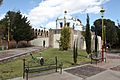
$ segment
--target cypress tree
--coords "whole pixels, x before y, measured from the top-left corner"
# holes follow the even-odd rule
[[[74,40],[73,52],[73,60],[75,65],[77,62],[78,50],[78,45],[76,41],[76,44]]]
[[[85,36],[86,46],[86,51],[89,55],[91,52],[91,35],[90,28],[89,19],[89,15],[87,13],[87,17],[86,21],[87,19],[86,29],[85,34],[86,32]]]

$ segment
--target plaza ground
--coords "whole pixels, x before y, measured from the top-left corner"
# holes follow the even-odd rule
[[[62,74],[56,73],[52,73],[44,75],[33,77],[29,78],[29,80],[120,80],[120,54],[119,56],[120,52],[119,54],[115,54],[107,53],[107,62],[105,63],[106,62],[101,62],[97,64],[92,64],[88,63],[88,64],[81,65],[74,67],[66,68],[64,69]],[[106,69],[102,71],[93,75],[89,76],[83,75],[79,72],[78,74],[71,73],[66,71],[67,70],[76,69],[81,67],[85,67],[83,66],[92,66],[93,68],[98,67],[96,68]],[[21,77],[17,78],[11,79],[8,80],[26,80]],[[29,49],[28,50],[29,52]],[[86,77],[83,77],[84,76]]]
[[[118,58],[118,55],[110,54],[107,55],[108,57],[106,64],[105,62],[99,63],[97,65],[95,64],[87,64],[71,68],[71,69],[83,66],[90,65],[94,67],[98,67],[104,69],[105,69],[105,70],[101,72],[96,74],[89,77],[84,78],[80,77],[79,78],[79,74],[78,76],[76,75],[78,74],[74,75],[65,71],[63,71],[63,74],[55,73],[47,75],[35,77],[28,79],[31,80],[120,80],[120,55]],[[117,71],[116,68],[114,67],[118,67]],[[70,69],[69,67],[68,69]],[[67,70],[66,68],[65,70]]]
[[[96,64],[98,65],[94,64],[87,64],[83,65],[70,68],[68,68],[64,69],[62,74],[57,73],[53,73],[41,76],[34,77],[29,79],[30,80],[120,80],[120,56],[115,54],[107,54],[107,56],[108,58],[106,63],[104,62]],[[96,74],[89,77],[83,78],[84,77],[79,77],[79,74],[78,77],[76,73],[76,75],[74,75],[65,71],[66,70],[80,67],[85,66],[87,65],[90,65],[94,67],[98,67],[104,69],[105,69],[105,70],[101,72]],[[23,78],[19,79],[20,78],[16,79],[12,79],[15,80],[20,80]],[[115,68],[118,67],[117,69]]]

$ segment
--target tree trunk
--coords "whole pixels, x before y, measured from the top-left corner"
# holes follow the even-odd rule
[[[16,48],[18,48],[18,45],[19,41],[16,41]]]
[[[27,41],[27,47],[29,47],[29,41]]]

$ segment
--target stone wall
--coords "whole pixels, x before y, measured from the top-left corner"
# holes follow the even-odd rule
[[[54,34],[53,43],[53,48],[59,48],[59,45],[60,37],[62,35],[58,34]]]
[[[61,29],[49,29],[49,33],[48,34],[50,35],[41,37],[40,38],[39,34],[37,38],[31,41],[31,44],[37,46],[43,46],[44,48],[44,41],[45,43],[45,47],[59,48],[60,37]],[[86,50],[86,43],[84,38],[82,34],[81,35],[81,31],[77,30],[73,30],[71,27],[70,43],[70,48],[73,49],[74,41],[78,41],[78,49]],[[91,43],[91,47],[93,51],[95,48],[95,35],[92,33],[91,39],[92,37]],[[98,36],[98,50],[101,50],[101,38],[102,37]]]
[[[91,38],[92,38],[91,43],[92,44],[91,47],[92,50],[95,50],[95,35],[92,35]],[[101,51],[101,46],[102,48],[101,43],[101,37],[99,36],[97,36],[98,40],[97,50],[100,51]]]
[[[30,40],[31,44],[32,45],[45,47],[49,47],[49,38],[47,37],[48,38],[44,37],[46,38],[38,38],[31,41]],[[45,45],[44,43],[45,41]]]

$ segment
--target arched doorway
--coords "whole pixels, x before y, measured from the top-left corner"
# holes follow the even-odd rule
[[[45,47],[45,40],[43,40],[43,47]]]

